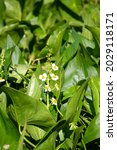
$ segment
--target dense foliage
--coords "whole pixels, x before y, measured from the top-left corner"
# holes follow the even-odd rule
[[[0,149],[5,150],[81,150],[94,150],[99,149],[99,139],[100,135],[99,130],[99,95],[100,91],[99,78],[100,45],[99,36],[99,0],[15,0],[0,0],[0,137]]]

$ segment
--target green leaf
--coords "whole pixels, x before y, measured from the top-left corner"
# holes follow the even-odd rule
[[[0,0],[0,27],[3,26],[3,20],[5,16],[4,13],[5,15],[5,7],[4,0]]]
[[[93,55],[97,57],[101,56],[100,55],[100,29],[98,27],[86,26],[87,29],[92,33],[95,43],[95,49],[93,51]]]
[[[46,132],[40,128],[32,125],[27,125],[26,129],[28,133],[33,139],[37,140],[42,139],[42,138],[45,134]]]
[[[29,68],[29,65],[27,64],[28,65],[24,64],[20,64],[16,65],[16,69],[15,67],[14,69],[10,75],[8,76],[13,77],[17,79],[16,83],[21,83],[21,82],[23,78],[26,82],[30,82],[29,81],[25,76],[26,73]]]
[[[18,46],[16,46],[15,45],[14,50],[12,54],[12,64],[15,65],[22,64],[26,64],[26,62],[22,55],[22,54]]]
[[[89,47],[93,49],[95,48],[95,43],[91,40],[90,40],[79,34],[79,38],[80,42],[85,48]]]
[[[93,100],[93,104],[95,109],[95,113],[98,114],[100,110],[99,106],[100,102],[99,103],[100,95],[99,89],[100,91],[99,78],[98,77],[94,77],[90,79],[89,84],[90,87],[92,92]]]
[[[80,140],[80,135],[83,130],[84,126],[79,126],[81,127],[78,127],[75,131],[74,135],[73,144],[72,150],[76,150],[76,149],[78,142],[79,138]]]
[[[85,144],[86,144],[100,137],[100,114],[98,113],[90,123],[85,132],[83,139]]]
[[[35,75],[33,74],[30,80],[29,84],[27,88],[27,94],[32,97],[38,99],[40,98],[41,92],[41,85],[40,87],[39,82]]]
[[[69,63],[68,62],[72,57],[73,59],[73,57],[76,53],[78,49],[80,40],[78,35],[76,31],[72,29],[71,32],[72,33],[69,33],[73,39],[73,40],[72,44],[68,45],[65,49],[64,46],[62,50],[61,50],[62,64],[63,66],[67,64],[65,63]]]
[[[88,83],[88,80],[87,80],[80,86],[82,87],[77,88],[77,89],[72,97],[69,99],[67,108],[65,117],[67,121],[71,122],[75,119],[74,118],[77,114],[80,115],[79,112],[80,114],[80,110],[82,105],[82,101],[84,97],[86,88]]]
[[[57,150],[61,149],[64,150],[62,149],[67,150],[72,149],[73,145],[72,140],[70,138],[66,138],[64,142],[59,145],[58,146],[56,149]]]
[[[67,122],[65,120],[61,120],[55,124],[45,135],[40,141],[37,145],[37,148],[34,150],[38,150],[45,149],[48,147],[48,149],[53,150],[55,149],[55,145],[56,135],[56,131],[61,129],[61,125],[62,126]]]
[[[6,14],[6,22],[9,23],[14,23],[18,21],[21,21],[21,8],[19,2],[16,0],[11,0],[13,1],[9,0],[5,0],[6,11],[5,16]]]
[[[66,24],[64,24],[60,26],[52,33],[47,42],[47,46],[52,49],[52,52],[55,56],[57,54],[60,48],[63,36],[66,29],[68,25]]]
[[[19,138],[20,137],[18,132],[16,128],[9,118],[7,114],[6,107],[6,95],[3,93],[1,93],[0,96],[0,136],[1,134],[0,143],[0,147],[1,147],[6,144],[8,144],[10,146],[9,150],[16,150],[18,146],[18,142]]]
[[[56,133],[55,132],[53,133],[48,137],[46,141],[45,141],[41,144],[35,148],[33,149],[36,150],[48,150],[46,149],[51,150],[55,150],[55,145],[56,137]]]
[[[51,115],[45,106],[42,102],[27,95],[19,91],[12,88],[9,88],[4,86],[0,89],[5,92],[5,93],[9,95],[13,103],[16,115],[16,119],[19,125],[24,125],[26,121],[28,125],[29,124],[32,124],[40,127],[41,128],[46,130],[53,126],[55,123],[55,122]]]
[[[76,5],[76,1],[75,0],[71,1],[66,0],[66,1],[57,0],[56,2],[57,4],[63,11],[64,12],[72,18],[77,20],[83,22],[82,18],[83,17],[79,15],[78,10],[80,8],[76,7],[80,5]],[[63,12],[62,15],[63,17]]]
[[[98,73],[96,69],[91,63],[92,62],[91,59],[87,58],[85,58],[83,54],[81,54],[83,53],[79,51],[75,57],[69,62],[65,70],[64,76],[64,80],[63,84],[62,91],[66,91],[66,90],[74,85],[76,85],[79,81],[84,79],[88,77],[97,76],[98,76]]]
[[[8,72],[11,62],[12,53],[14,49],[12,48],[14,47],[7,49],[5,52],[5,58],[4,65],[5,77],[7,81]]]

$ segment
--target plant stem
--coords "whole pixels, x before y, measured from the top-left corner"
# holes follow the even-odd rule
[[[56,106],[56,108],[59,114],[63,117],[63,115],[58,108],[58,106]]]
[[[24,140],[30,145],[35,148],[37,147],[27,139],[26,139],[24,135]],[[19,125],[19,132],[21,136],[22,134],[21,127]]]
[[[47,90],[47,109],[49,109],[49,92]],[[49,76],[48,74],[47,80],[47,84],[49,87]]]
[[[47,109],[49,109],[49,93],[47,91]]]
[[[87,149],[83,140],[83,138],[81,141],[84,148],[84,150],[88,150]]]

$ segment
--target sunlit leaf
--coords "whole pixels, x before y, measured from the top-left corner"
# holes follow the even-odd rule
[[[72,122],[77,112],[79,116],[79,112],[80,110],[82,105],[82,101],[84,96],[84,92],[85,92],[87,86],[88,80],[84,82],[81,86],[82,87],[80,87],[76,90],[74,94],[69,100],[67,108],[65,117],[67,121],[68,120],[70,122]]]
[[[7,23],[11,23],[12,22],[13,23],[21,20],[21,8],[19,2],[16,0],[11,0],[13,1],[9,0],[5,0],[6,11],[5,16],[6,14],[6,21]]]
[[[55,122],[51,115],[48,111],[46,107],[42,102],[27,95],[19,91],[12,88],[4,87],[3,87],[0,89],[10,96],[12,101],[13,101],[14,108],[16,113],[17,120],[19,124],[20,125],[24,125],[26,121],[27,122],[29,123],[27,124],[33,124],[39,126],[44,129],[48,129],[49,128],[55,124]]]
[[[86,130],[85,134],[83,138],[83,139],[85,143],[86,144],[100,137],[100,116],[98,113],[90,123]]]
[[[0,147],[4,146],[6,143],[6,145],[8,144],[10,149],[15,150],[16,150],[18,146],[19,134],[15,126],[9,118],[7,114],[6,107],[6,95],[3,93],[1,93],[0,96],[0,133],[1,137],[0,142]]]

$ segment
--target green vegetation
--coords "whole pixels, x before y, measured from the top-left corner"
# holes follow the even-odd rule
[[[99,71],[100,69],[100,56],[99,13],[99,0],[15,0],[0,0],[0,137],[0,149],[3,150],[98,150],[100,145],[99,143],[100,131],[99,103],[100,83]]]

